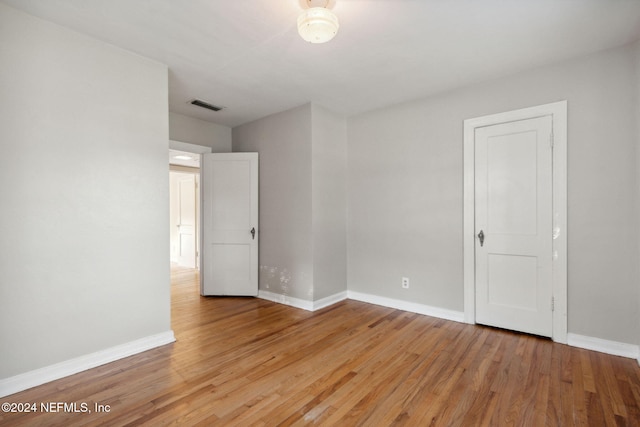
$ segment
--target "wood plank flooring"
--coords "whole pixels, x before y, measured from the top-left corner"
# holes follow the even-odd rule
[[[54,402],[86,404],[91,413],[73,412],[8,414],[0,412],[0,425],[53,426],[143,425],[270,426],[324,425],[329,426],[636,426],[640,425],[640,369],[634,360],[568,347],[541,338],[484,327],[462,324],[353,301],[345,301],[313,313],[254,298],[203,298],[198,295],[197,274],[183,269],[172,272],[172,326],[178,342],[3,398],[0,402]],[[109,407],[109,412],[95,412],[95,403]]]

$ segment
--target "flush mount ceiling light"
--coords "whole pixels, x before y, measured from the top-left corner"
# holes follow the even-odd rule
[[[192,160],[192,158],[191,156],[183,155],[177,155],[173,156],[174,159],[183,160]]]
[[[329,0],[307,0],[308,7],[298,18],[297,22],[299,35],[306,41],[313,43],[325,43],[332,39],[337,33],[339,26],[338,19],[334,13],[327,7]],[[320,7],[318,4],[324,4]]]

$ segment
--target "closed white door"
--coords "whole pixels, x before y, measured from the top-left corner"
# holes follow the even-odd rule
[[[553,327],[552,302],[552,116],[546,116],[479,128],[475,129],[475,188],[476,278],[476,322],[493,326],[545,336],[552,336]]]
[[[201,269],[201,295],[258,296],[258,153],[224,153],[222,154],[204,154],[201,165],[202,181],[203,231]]]
[[[178,245],[178,264],[183,267],[196,268],[196,254],[197,250],[196,231],[196,184],[195,175],[189,174],[180,177],[178,181],[178,236],[179,240]]]

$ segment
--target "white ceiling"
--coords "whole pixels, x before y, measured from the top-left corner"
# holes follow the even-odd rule
[[[169,65],[170,111],[232,127],[277,112],[310,102],[315,102],[337,113],[351,115],[553,62],[640,40],[640,0],[335,0],[333,9],[340,21],[340,31],[330,43],[319,45],[307,44],[297,34],[296,21],[305,0],[1,0],[6,4]],[[219,112],[208,111],[188,104],[195,97],[226,108]]]

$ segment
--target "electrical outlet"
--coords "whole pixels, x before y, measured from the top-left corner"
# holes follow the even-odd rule
[[[407,289],[409,288],[409,278],[405,277],[402,277],[402,288]]]

